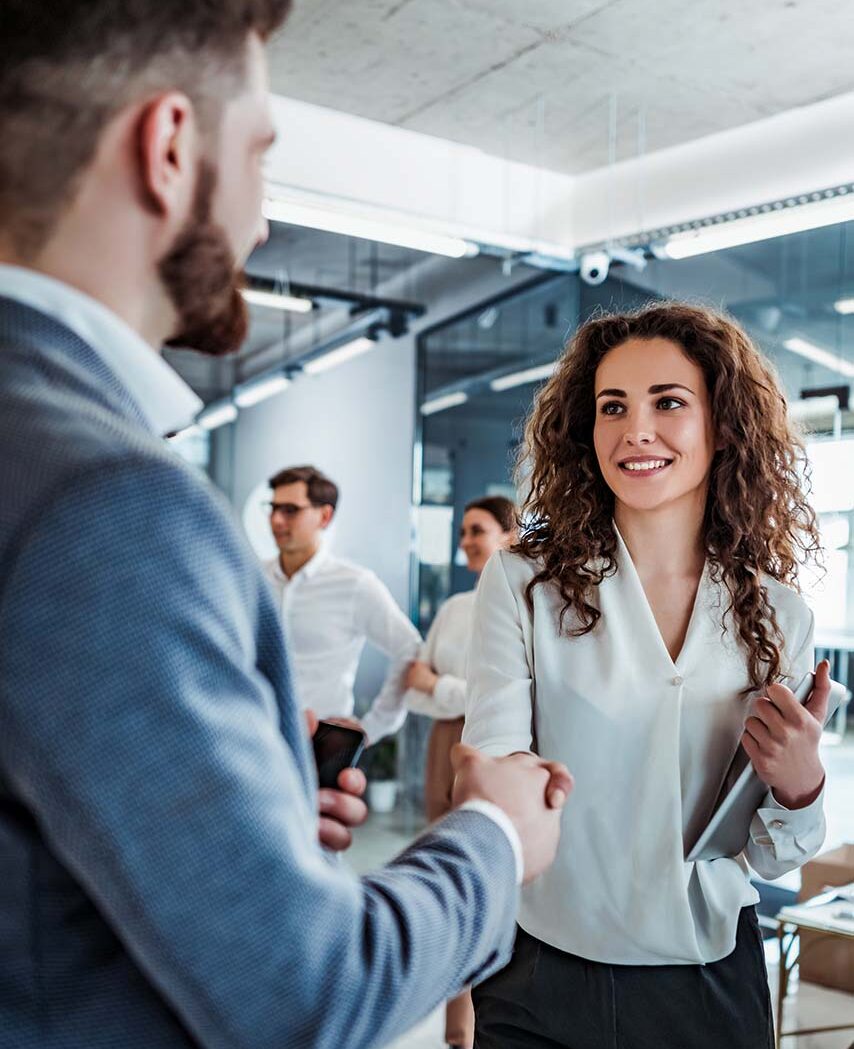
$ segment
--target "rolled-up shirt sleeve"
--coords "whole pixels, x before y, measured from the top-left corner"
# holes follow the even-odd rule
[[[518,751],[530,750],[532,746],[533,683],[519,604],[507,577],[503,552],[499,551],[487,563],[480,580],[475,601],[472,637],[468,657],[466,715],[463,741],[492,756],[501,756]]]
[[[406,717],[404,702],[404,677],[410,662],[416,657],[421,640],[419,633],[397,605],[390,593],[378,578],[371,573],[366,576],[356,596],[355,609],[357,628],[373,644],[389,657],[390,663],[382,689],[361,721],[369,742],[373,743],[399,729]]]

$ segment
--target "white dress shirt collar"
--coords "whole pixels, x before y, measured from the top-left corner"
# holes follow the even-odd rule
[[[100,302],[71,286],[39,272],[16,266],[0,265],[0,295],[12,299],[48,315],[70,329],[92,348],[126,388],[139,407],[150,429],[159,436],[179,430],[190,424],[203,405],[201,400],[151,346],[121,318]]]
[[[322,545],[313,556],[290,577],[282,570],[280,558],[277,556],[270,562],[273,575],[280,581],[286,584],[293,582],[298,576],[307,579],[312,578],[329,559],[330,555],[327,549]]]

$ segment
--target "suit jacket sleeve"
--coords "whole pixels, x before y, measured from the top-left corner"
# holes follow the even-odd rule
[[[301,740],[265,676],[259,671],[258,614],[269,597],[226,512],[189,470],[167,458],[142,455],[74,477],[44,506],[18,545],[0,601],[0,760],[16,794],[34,815],[57,856],[81,884],[152,984],[202,1045],[211,1049],[352,1049],[385,1044],[466,982],[480,979],[509,958],[517,894],[511,845],[489,819],[475,812],[454,813],[381,872],[361,880],[325,860],[316,840],[315,800],[300,769]]]

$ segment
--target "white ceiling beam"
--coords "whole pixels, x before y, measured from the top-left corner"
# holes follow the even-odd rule
[[[739,127],[581,175],[575,181],[569,213],[563,207],[554,212],[552,226],[558,239],[570,234],[576,247],[635,235],[640,232],[675,225],[817,191],[854,181],[854,92],[811,105],[798,108]]]
[[[491,156],[471,147],[275,95],[272,107],[280,138],[270,154],[267,189],[272,196],[446,233],[513,251],[545,251],[571,256],[579,247],[612,240],[854,181],[854,92],[578,176],[570,176]]]
[[[494,157],[474,148],[276,95],[271,102],[279,138],[270,153],[266,176],[269,196],[411,225],[427,230],[450,234],[512,251],[571,250],[555,240],[542,218],[568,204],[574,177]]]

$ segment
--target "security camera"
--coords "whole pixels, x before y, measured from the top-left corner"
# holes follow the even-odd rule
[[[596,251],[583,254],[580,261],[580,275],[585,282],[591,285],[598,285],[604,282],[608,275],[610,260],[608,253],[603,251]]]

